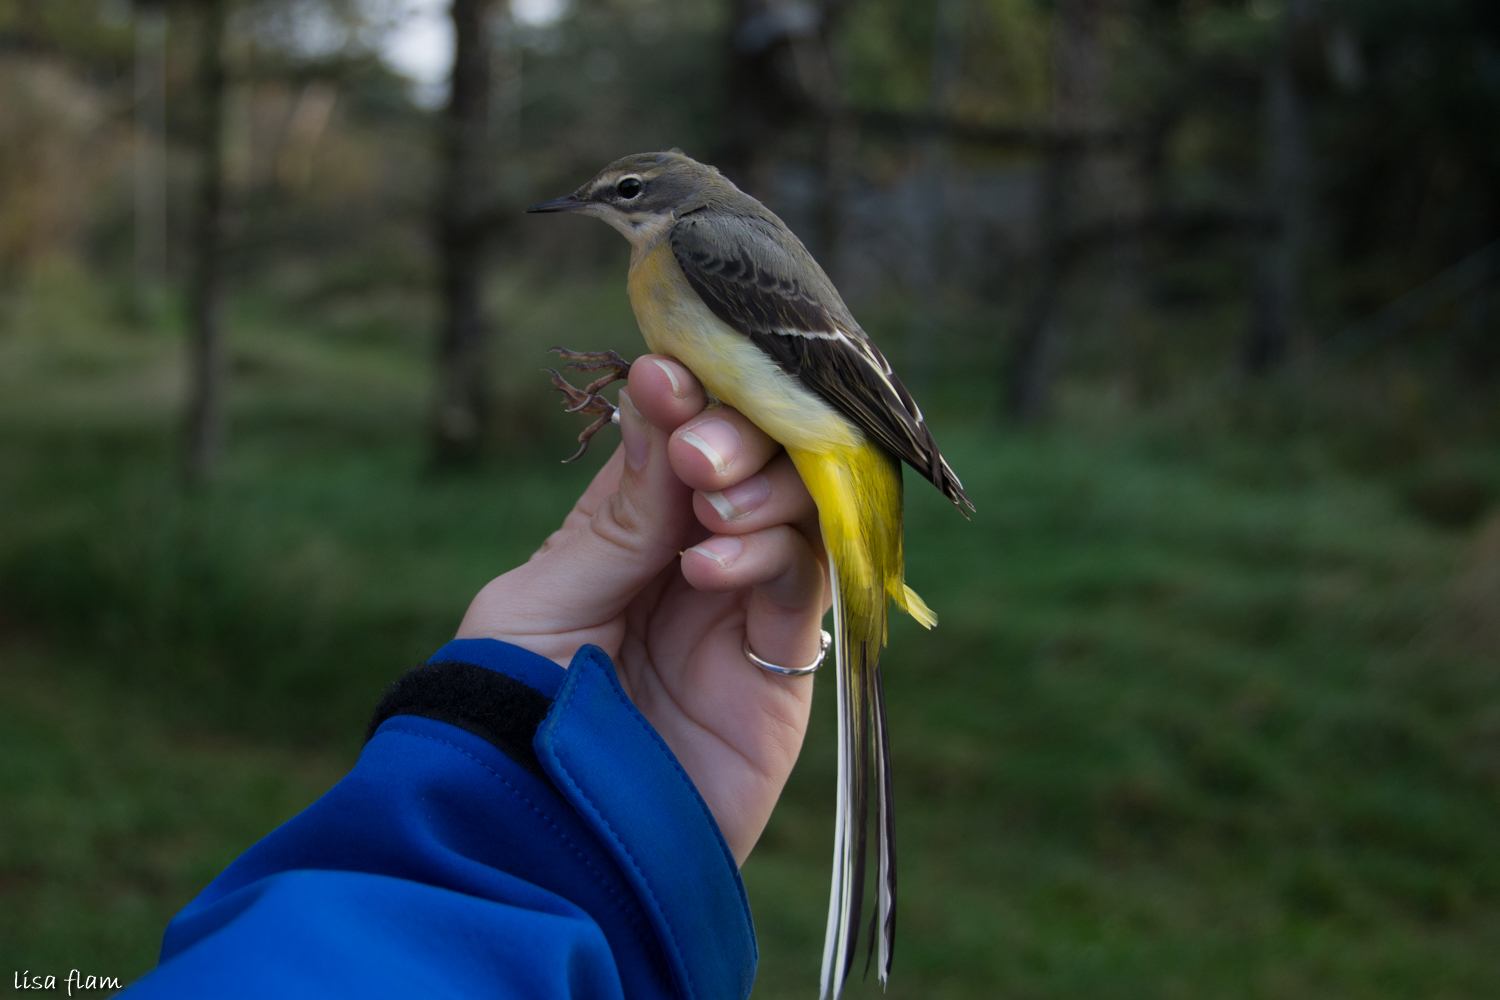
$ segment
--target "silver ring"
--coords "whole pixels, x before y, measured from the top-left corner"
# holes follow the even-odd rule
[[[798,668],[790,668],[768,662],[756,655],[750,648],[747,634],[743,648],[744,655],[754,664],[764,670],[783,676],[804,676],[812,674],[820,667],[832,642],[832,636],[825,630],[820,630],[820,650],[815,660],[809,666]]]

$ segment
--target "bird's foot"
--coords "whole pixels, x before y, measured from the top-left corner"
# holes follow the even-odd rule
[[[565,367],[573,370],[594,371],[607,369],[609,373],[581,389],[568,383],[556,369],[544,368],[550,375],[554,386],[563,393],[566,412],[599,415],[579,436],[580,447],[576,453],[563,461],[569,463],[581,457],[586,451],[593,436],[607,424],[619,422],[617,407],[599,394],[599,390],[610,383],[628,375],[630,364],[615,352],[577,352],[556,348],[551,349],[569,362]]]
[[[575,371],[585,372],[605,370],[607,373],[584,388],[585,393],[596,393],[605,386],[615,381],[628,377],[632,364],[613,350],[589,352],[573,351],[559,347],[551,347],[548,352],[556,353],[566,362],[565,369]]]

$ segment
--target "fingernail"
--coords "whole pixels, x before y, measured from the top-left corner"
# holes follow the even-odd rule
[[[770,497],[771,489],[768,479],[763,475],[757,475],[722,491],[704,492],[703,495],[724,521],[733,521],[753,511],[761,505]]]
[[[625,448],[627,463],[631,469],[640,470],[648,463],[650,449],[649,432],[643,417],[634,406],[626,390],[622,389],[619,394],[619,408],[621,415],[621,433]]]
[[[743,544],[741,540],[732,536],[716,536],[687,550],[703,555],[712,560],[722,568],[726,568],[743,552]]]
[[[684,398],[684,394],[678,377],[672,365],[660,360],[652,359],[654,364],[658,366],[667,376],[671,386],[671,390],[674,397],[680,399]]]
[[[694,425],[691,429],[681,432],[681,439],[701,452],[710,462],[716,473],[724,474],[743,449],[739,434],[733,426],[720,419],[709,419]]]

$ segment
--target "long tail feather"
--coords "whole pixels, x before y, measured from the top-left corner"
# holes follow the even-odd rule
[[[878,790],[880,835],[879,846],[879,928],[878,933],[879,953],[878,978],[883,985],[888,982],[893,955],[896,921],[896,846],[890,761],[891,756],[881,669],[877,661],[871,673],[873,713]]]
[[[833,615],[837,685],[837,781],[835,811],[835,831],[829,911],[820,981],[820,1000],[825,1000],[831,993],[837,999],[847,974],[846,954],[850,928],[847,903],[850,895],[852,878],[850,777],[854,766],[850,744],[850,704],[848,626],[837,564],[829,564],[834,598]]]
[[[903,580],[901,475],[898,460],[871,442],[856,449],[831,454],[788,451],[817,503],[832,575],[838,724],[838,775],[832,881],[820,985],[820,1000],[838,999],[856,958],[865,889],[871,798],[876,799],[876,886],[869,929],[869,963],[877,959],[880,982],[888,981],[894,944],[896,896],[895,834],[889,737],[880,665],[891,601],[929,628],[936,617]]]
[[[893,803],[891,791],[890,749],[879,662],[884,613],[878,623],[852,623],[845,617],[849,603],[834,568],[835,655],[838,678],[838,779],[832,884],[819,996],[838,998],[856,959],[863,906],[872,784],[877,802],[878,897],[871,918],[871,956],[878,954],[877,974],[882,984],[888,980],[893,950],[896,876]]]
[[[846,953],[842,958],[843,974],[842,985],[855,961],[863,904],[867,853],[870,775],[870,723],[871,709],[868,686],[865,682],[868,676],[871,650],[868,642],[851,643],[850,710],[849,729],[852,735],[850,743],[854,763],[850,776],[852,807],[849,818],[853,834],[853,850],[850,856],[851,890],[846,902],[847,913],[846,921],[849,931]]]

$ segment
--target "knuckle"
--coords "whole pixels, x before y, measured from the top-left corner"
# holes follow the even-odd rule
[[[640,513],[617,491],[607,497],[589,521],[590,531],[598,538],[612,546],[633,553],[640,552],[643,523]]]
[[[610,548],[632,558],[655,560],[669,547],[664,540],[657,537],[650,512],[631,500],[622,491],[608,495],[588,522],[589,533]]]

